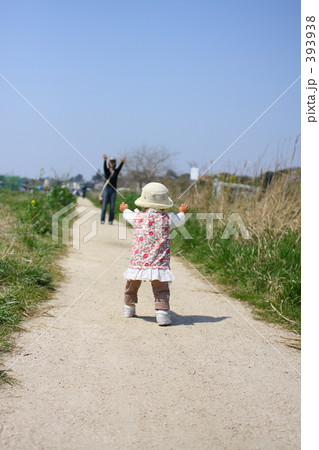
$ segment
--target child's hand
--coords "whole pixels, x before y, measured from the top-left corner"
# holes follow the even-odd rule
[[[181,204],[181,206],[179,208],[179,212],[187,213],[189,210],[189,206],[186,204]]]
[[[122,202],[120,205],[120,211],[123,212],[127,209],[128,209],[128,205],[126,203]]]

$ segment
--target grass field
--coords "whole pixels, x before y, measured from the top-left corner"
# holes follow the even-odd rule
[[[252,240],[244,240],[240,238],[221,239],[224,229],[221,225],[216,227],[214,239],[208,241],[205,236],[207,231],[199,221],[192,217],[187,221],[187,229],[193,238],[192,240],[185,240],[179,233],[172,242],[172,249],[174,254],[181,252],[184,257],[198,268],[198,270],[206,276],[210,282],[224,285],[221,292],[226,292],[235,297],[246,301],[253,306],[258,316],[267,320],[284,324],[299,332],[301,316],[300,309],[301,300],[300,295],[300,241],[298,233],[292,230],[288,231],[280,238],[273,233],[268,233],[258,238],[252,234]]]
[[[65,251],[63,245],[52,240],[51,232],[52,226],[52,214],[68,204],[76,201],[74,197],[67,189],[56,188],[49,194],[38,192],[33,194],[4,190],[0,190],[0,227],[1,231],[0,248],[0,353],[9,351],[12,346],[11,332],[19,329],[19,323],[23,317],[28,317],[34,310],[37,303],[50,298],[61,275],[55,260]],[[0,371],[0,378],[10,380],[5,371]]]
[[[186,240],[179,233],[172,242],[173,253],[183,252],[183,256],[192,263],[211,281],[223,285],[223,291],[252,305],[257,316],[272,322],[280,323],[299,333],[301,317],[301,235],[300,212],[300,176],[292,177],[290,173],[282,173],[276,177],[266,189],[259,188],[249,193],[239,193],[235,195],[230,191],[231,186],[223,188],[218,195],[214,193],[212,181],[208,181],[200,188],[190,190],[180,200],[189,204],[193,213],[186,226],[193,239]],[[234,213],[238,214],[250,235],[250,239],[244,239],[237,224],[233,228],[234,234],[227,239],[222,237],[230,217]],[[222,219],[214,220],[213,239],[207,239],[205,221],[196,219],[196,212],[217,213],[224,215]],[[176,192],[176,198],[180,195]]]

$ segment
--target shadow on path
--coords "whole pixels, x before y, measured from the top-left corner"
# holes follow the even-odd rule
[[[211,317],[213,316],[196,315],[182,316],[170,310],[172,322],[171,326],[188,325],[193,325],[197,323],[215,323],[220,322],[226,319],[231,318],[231,316]],[[148,322],[156,322],[155,316],[140,316],[136,315],[135,318],[144,320]]]

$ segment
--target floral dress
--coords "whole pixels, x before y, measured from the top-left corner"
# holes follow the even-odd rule
[[[125,210],[123,215],[124,219],[130,222],[133,226],[133,237],[131,258],[129,267],[124,273],[125,279],[142,280],[150,280],[171,281],[175,278],[170,266],[170,230],[176,226],[181,226],[185,221],[185,216],[183,212],[176,215],[149,208],[144,212],[140,211],[136,212]]]

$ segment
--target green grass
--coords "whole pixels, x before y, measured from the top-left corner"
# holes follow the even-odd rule
[[[52,214],[68,204],[76,201],[75,197],[64,188],[56,188],[49,194],[36,192],[32,194],[15,192],[6,190],[0,190],[1,237],[0,242],[0,353],[10,351],[13,345],[12,332],[19,329],[19,324],[23,317],[28,316],[34,311],[37,304],[42,301],[49,299],[56,287],[57,281],[61,279],[61,273],[55,262],[58,257],[65,251],[65,246],[52,240]],[[11,378],[3,369],[0,374],[0,380],[10,382]]]
[[[279,239],[271,230],[259,239],[253,236],[250,240],[234,237],[227,239],[221,239],[224,228],[216,226],[214,230],[214,237],[210,240],[206,240],[206,229],[194,215],[187,222],[186,227],[193,239],[187,240],[179,232],[172,241],[172,251],[175,255],[182,251],[184,257],[192,263],[196,265],[199,270],[212,281],[224,285],[224,291],[237,298],[244,300],[254,307],[257,316],[266,320],[287,325],[299,332],[301,317],[301,247],[297,232],[288,229]],[[276,308],[278,313],[272,308],[271,304]]]

